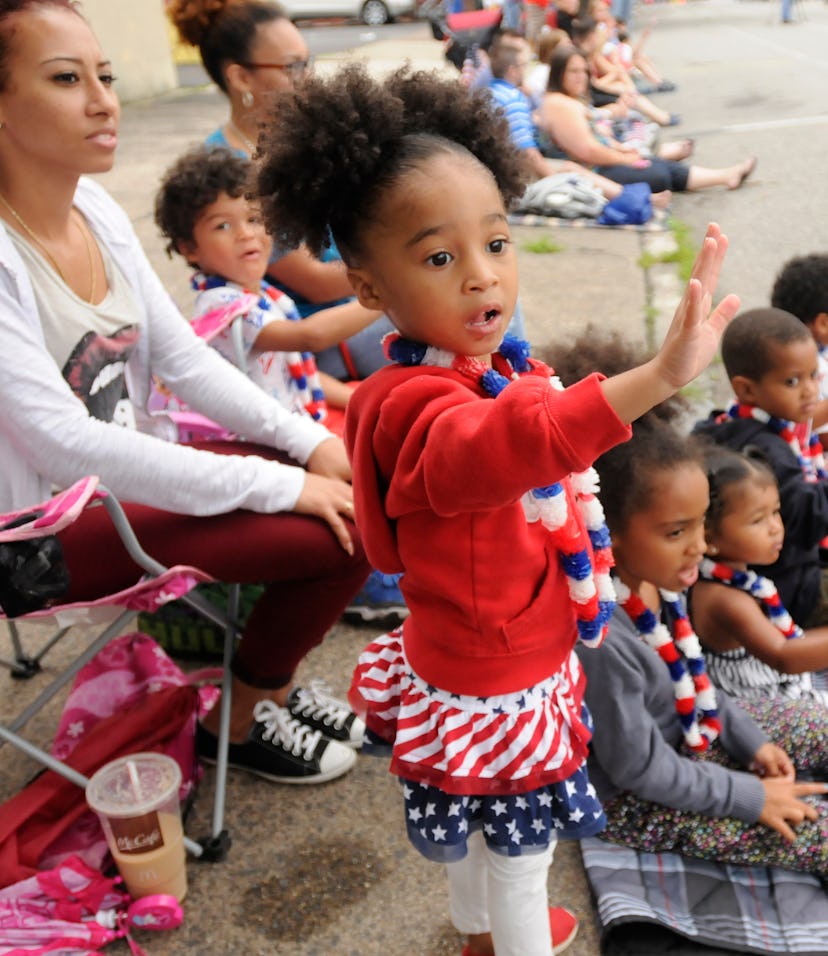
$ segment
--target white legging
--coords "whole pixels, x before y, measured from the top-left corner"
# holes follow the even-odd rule
[[[496,956],[551,956],[553,951],[548,916],[547,877],[553,856],[554,844],[544,851],[511,857],[489,850],[480,831],[475,831],[467,841],[468,853],[464,859],[446,865],[449,884],[450,915],[454,926],[464,935],[491,932]]]

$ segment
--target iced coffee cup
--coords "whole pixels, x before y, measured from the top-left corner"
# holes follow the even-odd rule
[[[181,773],[177,762],[166,755],[148,752],[125,756],[103,766],[93,775],[86,788],[87,802],[100,818],[109,847],[119,871],[131,896],[138,898],[154,894],[171,894],[181,902],[185,898],[187,888],[184,844],[178,794],[181,783]]]

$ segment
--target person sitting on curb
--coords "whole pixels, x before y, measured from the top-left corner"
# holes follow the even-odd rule
[[[718,186],[734,190],[743,185],[755,168],[756,158],[752,157],[728,167],[712,168],[686,163],[680,160],[645,156],[632,145],[615,143],[595,122],[595,115],[589,97],[589,69],[585,56],[575,47],[559,48],[552,55],[548,90],[539,112],[539,126],[567,157],[593,167],[602,175],[620,184],[647,182],[655,194],[663,190],[692,191]]]
[[[604,197],[611,201],[621,195],[622,189],[618,184],[587,169],[578,163],[568,159],[549,158],[543,155],[539,147],[529,99],[522,89],[529,60],[529,49],[525,41],[520,38],[509,38],[509,42],[496,42],[489,51],[492,79],[487,88],[494,101],[501,109],[508,123],[513,145],[517,148],[528,179],[538,179],[564,172],[582,177],[590,186],[599,190]],[[663,207],[669,204],[670,195],[653,197],[655,205]]]
[[[819,403],[817,348],[809,329],[792,314],[775,308],[749,309],[736,317],[722,339],[721,356],[736,401],[726,411],[713,410],[707,419],[697,423],[694,430],[736,451],[754,450],[763,455],[776,477],[785,532],[783,546],[775,561],[767,565],[756,565],[750,568],[774,581],[781,600],[797,624],[804,628],[828,624],[828,571],[821,565],[819,547],[828,530],[828,485],[820,441],[810,428],[810,420]]]
[[[828,330],[828,253],[815,253],[792,258],[785,263],[776,277],[771,293],[771,305],[796,316],[810,331],[817,345],[818,357],[820,412],[814,414],[814,427],[824,447],[828,442],[828,424],[823,423],[828,419]],[[817,425],[817,418],[823,422]]]

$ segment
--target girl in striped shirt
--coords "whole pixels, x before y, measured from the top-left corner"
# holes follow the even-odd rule
[[[708,673],[716,685],[737,697],[754,700],[772,698],[828,700],[818,672],[828,668],[828,627],[816,627],[803,631],[788,614],[772,580],[752,569],[774,565],[782,548],[785,530],[781,517],[779,491],[774,474],[762,457],[750,457],[723,446],[714,445],[704,451],[711,503],[706,518],[707,553],[700,566],[700,579],[692,591],[691,616],[704,647]]]

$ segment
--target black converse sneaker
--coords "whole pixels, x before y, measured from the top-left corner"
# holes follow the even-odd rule
[[[269,700],[261,700],[254,707],[254,723],[245,742],[238,744],[230,743],[228,751],[228,766],[245,770],[271,781],[290,784],[316,784],[337,778],[352,768],[357,758],[353,749],[326,737],[322,733],[297,719],[286,709]],[[197,724],[196,745],[199,757],[210,763],[216,763],[218,738]]]
[[[325,737],[355,749],[361,746],[365,729],[364,722],[350,710],[347,704],[331,695],[329,685],[319,679],[312,679],[307,687],[297,687],[292,690],[287,701],[287,708],[294,717],[310,727],[321,732]]]

